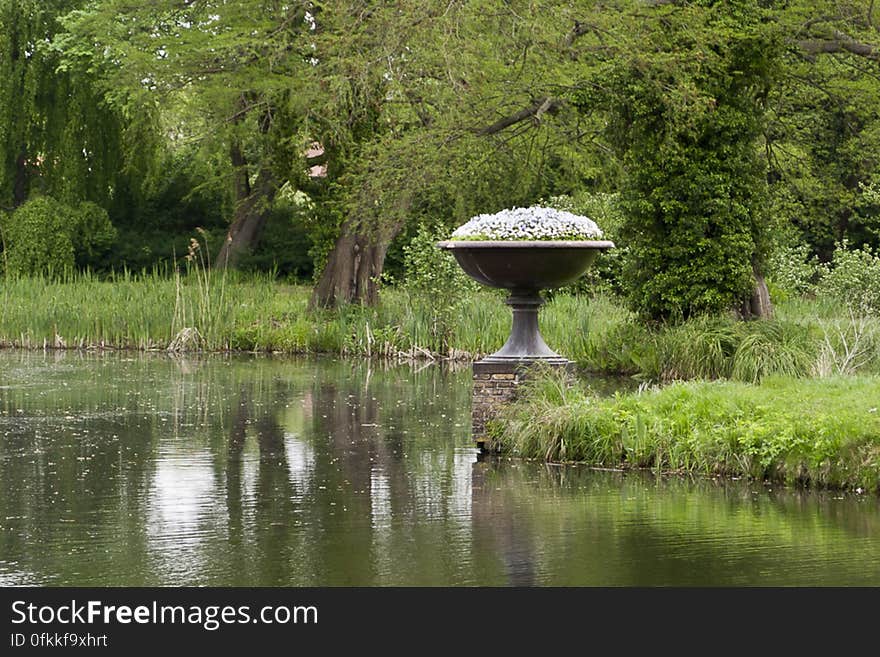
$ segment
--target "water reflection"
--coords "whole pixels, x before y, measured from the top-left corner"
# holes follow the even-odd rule
[[[166,357],[0,352],[0,585],[469,585],[880,584],[880,517],[876,497],[772,491],[753,484],[654,478],[501,460],[478,461],[469,436],[470,373],[433,367],[420,370],[328,361],[291,361],[262,358],[173,359]]]
[[[771,586],[804,585],[876,586],[880,579],[880,521],[877,498],[838,493],[811,493],[794,490],[774,490],[758,483],[676,478],[658,479],[649,474],[596,472],[580,468],[498,461],[475,465],[474,506],[475,551],[499,554],[498,583],[625,586],[712,585]]]

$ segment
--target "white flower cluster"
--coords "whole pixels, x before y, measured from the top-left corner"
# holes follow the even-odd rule
[[[454,231],[450,238],[454,240],[485,240],[490,241],[503,240],[590,240],[602,237],[602,232],[594,221],[586,217],[560,210],[537,206],[526,208],[505,209],[493,214],[481,214],[474,217]]]

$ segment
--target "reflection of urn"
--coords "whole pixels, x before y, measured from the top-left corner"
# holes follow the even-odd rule
[[[502,348],[481,361],[487,363],[526,363],[539,361],[554,364],[567,364],[568,360],[550,349],[543,340],[538,327],[538,311],[543,302],[539,290],[558,287],[573,282],[587,270],[600,252],[615,247],[612,241],[453,241],[438,242],[438,247],[450,250],[464,271],[481,284],[511,291],[506,303],[513,309],[513,322],[510,336]]]

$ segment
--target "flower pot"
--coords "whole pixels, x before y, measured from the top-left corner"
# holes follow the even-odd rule
[[[600,240],[582,241],[483,241],[451,240],[437,243],[438,247],[450,250],[463,270],[482,285],[509,290],[510,294],[506,303],[513,309],[513,322],[510,336],[503,348],[482,360],[489,363],[544,362],[555,364],[567,364],[568,360],[550,349],[543,340],[538,327],[538,310],[544,302],[539,291],[564,285],[574,281],[590,267],[600,252],[614,247],[613,242]]]

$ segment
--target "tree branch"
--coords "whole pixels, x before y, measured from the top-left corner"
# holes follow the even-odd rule
[[[880,50],[874,45],[857,41],[842,32],[834,31],[831,39],[815,39],[801,40],[797,42],[798,47],[811,57],[821,54],[825,54],[845,52],[876,61],[880,61]]]
[[[566,36],[564,42],[565,47],[571,47],[576,39],[594,29],[593,25],[586,23],[582,23],[576,20],[572,29]]]
[[[560,100],[548,97],[544,97],[536,101],[530,106],[501,119],[490,125],[476,130],[476,134],[480,136],[486,136],[498,133],[509,127],[528,119],[539,121],[541,116],[547,112],[553,113],[563,105]]]

